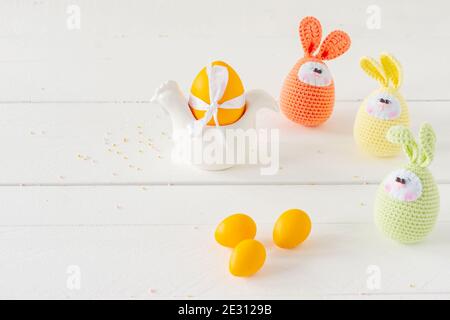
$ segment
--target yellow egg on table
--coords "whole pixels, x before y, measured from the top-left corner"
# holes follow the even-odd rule
[[[216,61],[211,64],[211,67],[223,68],[223,70],[227,75],[228,82],[226,84],[223,94],[217,102],[219,105],[217,115],[219,125],[229,125],[239,120],[245,112],[245,102],[244,87],[239,76],[231,66],[222,61]],[[194,80],[191,87],[191,92],[189,100],[189,106],[194,116],[197,120],[203,118],[207,110],[206,110],[211,103],[210,97],[209,79],[207,69],[205,66],[198,74]],[[206,124],[210,126],[215,125],[215,121],[213,118]]]
[[[230,258],[229,267],[230,272],[235,276],[242,277],[248,277],[254,274],[260,270],[265,263],[266,255],[266,251],[264,246],[257,240],[249,239],[241,242],[235,247]]]
[[[215,238],[218,243],[224,246],[228,247],[233,248],[242,241],[248,239],[253,239],[256,234],[256,225],[253,219],[245,214],[239,213],[226,217],[217,227],[215,233]]]
[[[287,249],[291,249],[297,246],[301,243],[306,240],[310,233],[311,229],[311,221],[307,213],[301,210],[296,209],[292,209],[284,212],[277,220],[273,230],[273,239],[276,245],[279,247]]]

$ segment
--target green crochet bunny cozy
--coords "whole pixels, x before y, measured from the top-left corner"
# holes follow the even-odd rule
[[[432,128],[428,123],[421,126],[419,137],[421,141],[417,144],[410,130],[402,126],[394,126],[387,132],[387,139],[391,142],[401,145],[411,162],[403,168],[395,171],[388,175],[381,184],[376,195],[375,206],[375,221],[377,225],[387,236],[401,243],[415,243],[424,239],[432,230],[436,222],[440,205],[439,191],[432,175],[427,168],[434,158],[436,137]]]

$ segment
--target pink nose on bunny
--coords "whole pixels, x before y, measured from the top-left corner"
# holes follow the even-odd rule
[[[404,184],[400,182],[395,182],[395,185],[397,189],[405,188],[405,184]]]

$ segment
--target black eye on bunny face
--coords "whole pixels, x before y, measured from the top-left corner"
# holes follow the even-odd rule
[[[406,179],[400,177],[396,177],[396,182],[400,183],[404,185],[405,185],[407,181],[406,180]]]
[[[390,104],[392,102],[388,99],[381,98],[380,97],[379,102],[386,104]]]
[[[318,74],[322,74],[322,70],[318,68],[314,68],[313,71],[314,72]]]
[[[411,182],[411,179],[407,177],[403,178],[399,176],[397,176],[395,180],[398,183],[405,185]]]

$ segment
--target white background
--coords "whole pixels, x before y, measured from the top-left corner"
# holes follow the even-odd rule
[[[343,1],[193,0],[189,1],[99,0],[80,1],[4,0],[0,3],[0,298],[425,298],[450,298],[450,166],[450,89],[450,25],[448,1]],[[170,163],[170,120],[160,107],[149,102],[155,88],[168,79],[177,80],[186,94],[196,73],[212,59],[224,59],[238,71],[247,89],[263,88],[277,98],[284,78],[302,52],[297,30],[300,19],[311,14],[322,20],[324,35],[337,28],[347,31],[353,40],[350,52],[328,64],[335,78],[337,101],[333,117],[321,128],[307,129],[290,122],[281,115],[266,110],[259,118],[260,127],[280,128],[280,171],[275,176],[261,176],[258,166],[238,167],[222,172],[204,172]],[[372,208],[376,187],[385,175],[406,161],[402,155],[395,159],[374,159],[357,151],[352,139],[352,124],[359,104],[378,84],[361,72],[358,62],[361,55],[377,56],[382,51],[392,52],[404,66],[404,85],[401,91],[408,100],[415,132],[423,121],[431,122],[438,135],[437,156],[431,168],[440,187],[443,208],[435,231],[424,243],[404,247],[385,238],[373,227]],[[268,256],[265,267],[254,278],[234,279],[227,271],[230,251],[214,243],[213,230],[222,218],[237,211],[251,215],[259,226],[257,238],[267,246]],[[275,248],[271,241],[271,230],[278,215],[292,206],[309,211],[314,224],[310,239],[297,249],[288,252]],[[67,28],[71,4],[80,7],[80,29]],[[381,29],[368,29],[371,5],[381,9]],[[79,276],[80,289],[70,285],[75,276]],[[380,286],[367,286],[375,274]]]

